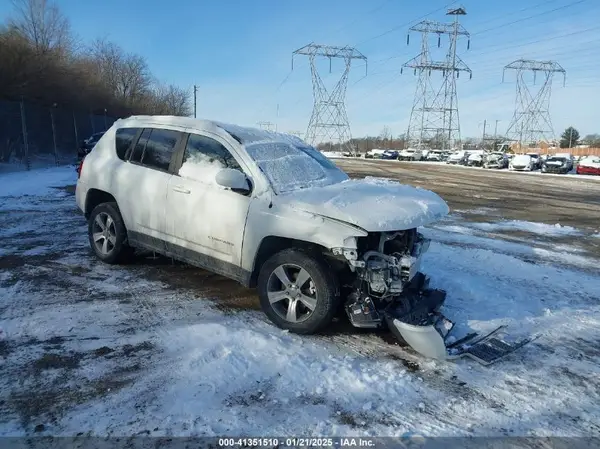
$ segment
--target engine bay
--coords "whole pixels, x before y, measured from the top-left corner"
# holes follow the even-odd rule
[[[404,231],[373,233],[358,239],[356,260],[349,261],[355,276],[351,291],[347,298],[345,308],[350,320],[355,327],[376,328],[381,326],[383,321],[381,312],[393,301],[400,298],[419,272],[421,257],[428,248],[429,240],[425,239],[415,228]],[[424,284],[424,278],[417,283]],[[418,289],[425,286],[419,284]]]

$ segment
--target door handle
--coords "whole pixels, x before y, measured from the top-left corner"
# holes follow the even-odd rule
[[[180,186],[174,186],[173,189],[174,191],[186,194],[190,194],[191,192],[191,190],[184,188],[186,187]]]

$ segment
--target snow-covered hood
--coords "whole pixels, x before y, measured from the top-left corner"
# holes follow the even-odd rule
[[[531,157],[527,155],[516,155],[512,160],[512,165],[515,166],[525,166],[531,163]]]
[[[452,153],[449,157],[448,159],[453,160],[458,160],[462,159],[465,155],[464,151],[463,153]]]
[[[431,223],[440,219],[449,213],[449,208],[445,201],[432,191],[401,184],[387,179],[367,177],[361,180],[350,180],[319,188],[305,189],[282,195],[289,203],[291,207],[325,217],[349,223],[370,232],[376,232],[411,229]]]
[[[475,161],[481,161],[483,158],[483,154],[477,153],[472,153],[468,158],[468,160]]]
[[[505,157],[501,154],[493,153],[489,154],[488,153],[485,157],[485,160],[489,162],[499,162]]]

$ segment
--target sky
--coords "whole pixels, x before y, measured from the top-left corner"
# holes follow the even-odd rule
[[[596,0],[522,0],[450,2],[446,0],[411,1],[407,0],[193,0],[56,0],[63,13],[70,19],[73,30],[84,42],[105,37],[146,58],[153,74],[163,81],[191,89],[195,83],[198,87],[198,117],[254,126],[263,121],[274,123],[280,131],[306,131],[313,107],[310,66],[306,56],[296,56],[292,71],[292,52],[312,42],[325,45],[353,46],[367,57],[368,67],[361,60],[355,60],[350,71],[346,99],[346,107],[353,136],[378,135],[386,125],[395,136],[406,132],[417,80],[410,69],[400,74],[401,65],[420,53],[420,36],[413,32],[407,46],[407,34],[410,27],[422,20],[447,21],[447,7],[464,6],[467,12],[460,22],[471,34],[469,50],[466,37],[458,40],[458,55],[473,70],[472,80],[465,74],[457,80],[458,102],[462,137],[482,136],[485,119],[488,132],[504,132],[514,114],[516,85],[515,71],[507,71],[503,82],[503,66],[517,59],[557,60],[567,72],[565,87],[560,76],[554,77],[550,110],[555,132],[558,136],[567,126],[575,126],[582,135],[600,132],[596,110],[600,92],[600,24],[600,3]],[[343,60],[333,60],[330,74],[328,59],[320,59],[317,65],[326,86],[332,88],[343,71]],[[0,17],[7,17],[11,10],[10,2],[4,0],[0,5]],[[429,42],[437,55],[437,38]]]

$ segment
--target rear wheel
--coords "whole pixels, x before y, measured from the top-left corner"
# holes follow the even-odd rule
[[[262,310],[274,324],[281,328],[300,334],[310,334],[320,330],[331,322],[336,312],[339,301],[336,282],[331,270],[325,262],[319,258],[300,250],[288,249],[277,253],[265,262],[261,268],[258,279],[258,291]]]
[[[116,203],[112,202],[110,203],[103,203],[95,207],[92,211],[89,218],[88,229],[89,239],[91,248],[99,259],[106,263],[111,264],[121,263],[129,261],[135,250],[127,244],[127,232],[123,220]]]

